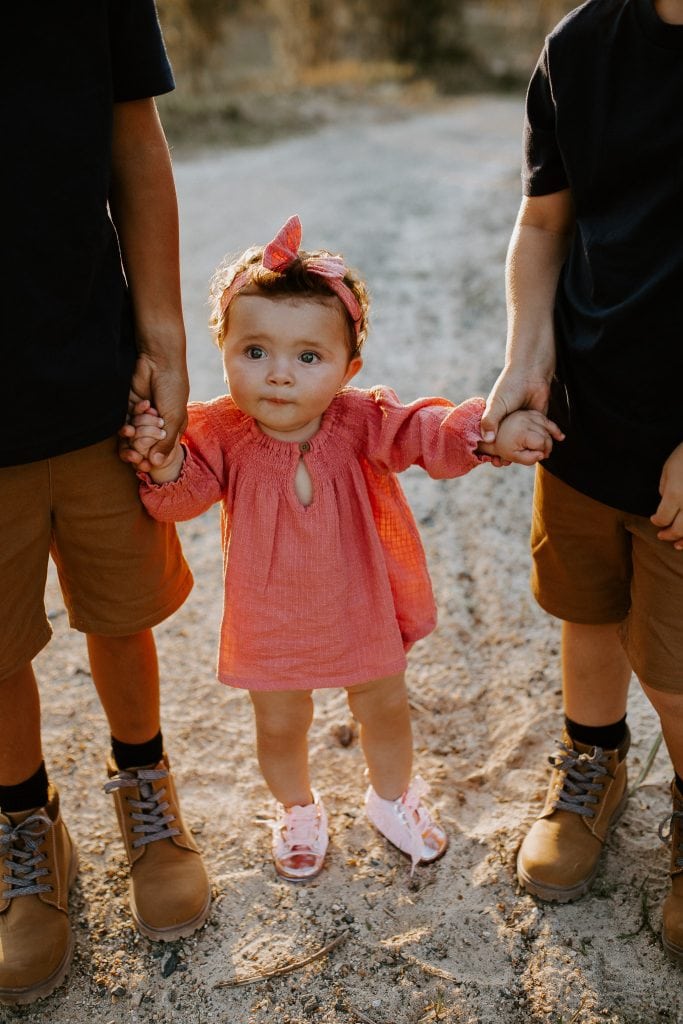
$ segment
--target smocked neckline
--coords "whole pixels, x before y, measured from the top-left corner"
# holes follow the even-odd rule
[[[291,441],[273,437],[263,432],[254,418],[247,416],[251,435],[262,448],[273,451],[295,450],[298,454],[312,452],[327,446],[333,428],[337,423],[339,416],[339,401],[340,395],[337,395],[322,415],[320,426],[315,434],[304,441],[291,440]]]
[[[669,49],[683,50],[683,24],[673,24],[663,21],[658,14],[654,6],[654,0],[636,0],[636,9],[641,30],[650,40]]]

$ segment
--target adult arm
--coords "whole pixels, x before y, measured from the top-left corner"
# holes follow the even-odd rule
[[[555,367],[555,344],[553,314],[559,274],[565,259],[574,223],[573,207],[570,189],[523,198],[508,250],[506,265],[506,296],[508,323],[505,365],[488,398],[481,425],[484,441],[494,441],[501,419],[517,409],[530,409],[547,413],[551,382]]]
[[[110,210],[119,238],[124,268],[132,300],[138,356],[131,383],[131,400],[148,399],[164,420],[167,437],[155,444],[148,455],[151,464],[161,464],[172,450],[187,421],[188,381],[185,336],[180,293],[178,220],[177,203],[169,152],[154,100],[150,98],[114,104],[114,111]],[[127,448],[121,457],[143,468],[148,468],[136,451]]]

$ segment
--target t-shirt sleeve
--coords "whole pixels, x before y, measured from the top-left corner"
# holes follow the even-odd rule
[[[522,173],[523,194],[527,196],[545,195],[563,190],[569,185],[556,135],[556,110],[552,91],[546,46],[542,53],[530,82],[527,94],[524,127],[524,161]]]
[[[115,102],[124,102],[156,96],[172,91],[175,85],[160,27],[154,0],[108,0],[113,97]]]

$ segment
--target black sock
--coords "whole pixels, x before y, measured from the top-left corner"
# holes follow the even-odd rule
[[[565,727],[570,736],[575,741],[590,746],[600,747],[604,750],[612,750],[617,749],[626,736],[626,715],[618,721],[608,725],[596,727],[579,724],[565,716]]]
[[[43,807],[47,804],[48,796],[48,779],[44,763],[42,761],[40,766],[32,776],[19,784],[11,786],[0,786],[0,810],[5,813],[14,813]]]
[[[121,770],[125,770],[158,764],[163,754],[163,740],[161,730],[154,737],[145,743],[137,744],[130,744],[117,740],[112,734],[111,739],[112,752],[117,767]]]

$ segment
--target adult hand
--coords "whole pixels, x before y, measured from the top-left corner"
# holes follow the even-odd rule
[[[661,475],[660,486],[661,501],[654,515],[650,516],[652,524],[661,528],[658,533],[658,538],[664,541],[672,542],[676,550],[683,551],[683,444],[680,444],[674,451],[665,464]]]
[[[187,402],[189,394],[189,384],[186,366],[171,365],[167,362],[162,363],[143,352],[138,357],[131,382],[129,398],[129,415],[126,423],[120,430],[119,454],[123,460],[132,464],[140,471],[149,472],[151,468],[163,465],[173,450],[177,439],[187,426]],[[163,419],[166,437],[153,445],[146,458],[129,446],[129,440],[134,434],[134,429],[129,421],[135,407],[147,400]]]
[[[481,431],[484,442],[494,442],[501,421],[512,412],[522,409],[528,409],[547,414],[550,394],[550,378],[543,374],[507,366],[502,371],[489,394],[481,423]]]

